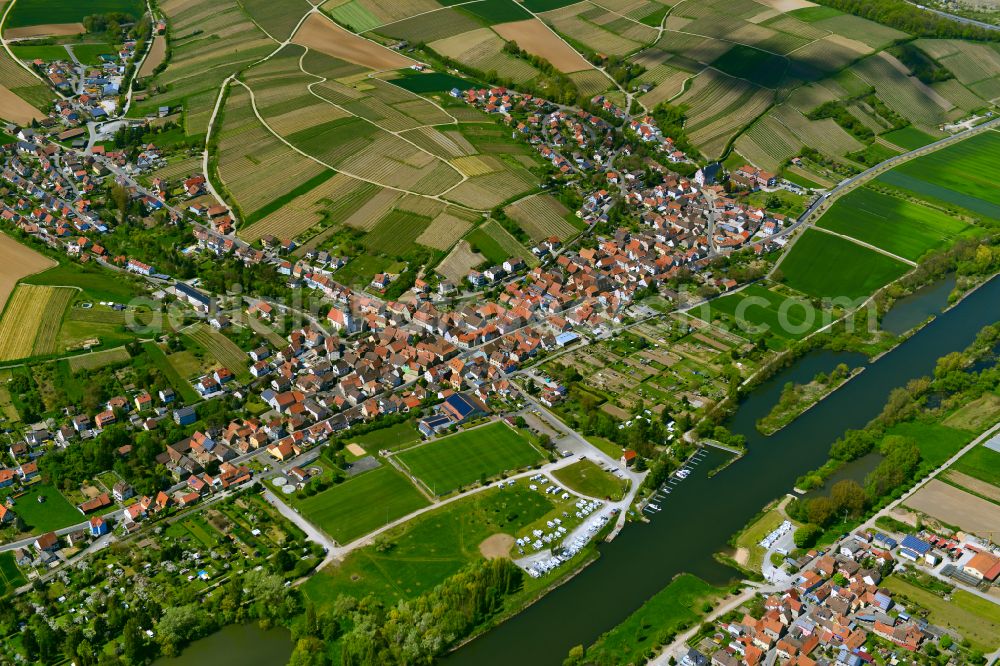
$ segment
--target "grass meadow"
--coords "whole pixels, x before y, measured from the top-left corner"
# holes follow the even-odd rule
[[[526,438],[503,423],[495,423],[437,440],[400,454],[396,459],[404,464],[437,495],[444,495],[459,488],[507,471],[527,467],[542,460],[542,455]]]
[[[584,459],[553,472],[553,477],[568,489],[580,494],[596,498],[608,498],[614,501],[621,499],[628,488],[629,482],[601,469],[597,464],[590,460]]]
[[[479,544],[496,533],[515,534],[522,526],[530,524],[552,511],[554,504],[544,493],[529,490],[526,484],[520,483],[511,488],[491,489],[454,502],[431,512],[426,513],[382,535],[383,546],[370,546],[354,551],[338,567],[327,567],[309,579],[302,588],[309,599],[320,606],[332,605],[340,596],[345,594],[360,598],[370,594],[391,603],[420,595],[480,557]]]
[[[22,518],[27,526],[30,533],[35,535],[44,533],[83,522],[84,518],[80,513],[54,486],[38,482],[28,487],[23,495],[15,500],[13,508],[16,514]],[[12,493],[5,491],[4,498]],[[38,502],[38,497],[45,498],[42,502]]]
[[[1000,453],[985,446],[981,445],[975,447],[959,459],[951,468],[955,470],[979,479],[996,486],[1000,487]]]

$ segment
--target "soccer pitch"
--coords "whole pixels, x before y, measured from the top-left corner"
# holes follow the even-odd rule
[[[541,461],[543,456],[527,439],[503,423],[496,423],[441,439],[398,455],[396,459],[401,462],[435,494],[442,495],[475,482],[484,477],[489,478],[508,470],[524,468]]]

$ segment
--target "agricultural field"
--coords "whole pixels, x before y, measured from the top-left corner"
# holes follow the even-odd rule
[[[853,299],[869,295],[879,288],[901,276],[909,270],[908,266],[896,260],[847,240],[813,229],[806,229],[798,239],[779,266],[785,284],[809,296],[819,298],[832,298],[845,297]]]
[[[526,438],[503,423],[495,423],[436,440],[398,455],[396,459],[403,464],[434,494],[445,495],[460,488],[497,475],[506,471],[520,469],[540,462],[544,457]]]
[[[51,24],[54,18],[58,18],[61,23],[80,23],[87,15],[117,12],[126,13],[137,19],[145,12],[145,5],[139,0],[90,0],[82,4],[76,0],[19,0],[5,22],[5,27],[13,28]]]
[[[282,42],[291,37],[292,32],[312,6],[307,0],[287,0],[283,2],[276,2],[272,0],[241,0],[244,11],[276,41]]]
[[[500,263],[512,257],[520,257],[530,264],[536,262],[535,256],[495,220],[491,220],[467,235],[465,240],[470,244],[472,252],[484,255],[492,264]]]
[[[416,62],[410,58],[346,30],[321,14],[311,14],[294,35],[293,43],[316,50],[329,56],[359,65],[374,70],[389,70],[412,66]]]
[[[489,28],[481,28],[433,42],[428,46],[436,52],[451,58],[468,66],[484,72],[492,70],[500,72],[516,83],[527,81],[539,76],[540,72],[528,63],[501,51],[506,42]]]
[[[471,229],[478,216],[459,209],[450,209],[442,212],[432,219],[430,223],[422,233],[416,239],[416,243],[439,250],[448,250],[463,236]]]
[[[230,370],[242,381],[249,381],[251,377],[247,368],[249,361],[248,355],[232,341],[220,332],[205,324],[199,323],[185,335],[202,348],[222,366]]]
[[[1000,488],[1000,453],[984,445],[980,445],[973,448],[956,462],[951,469],[975,478]]]
[[[430,226],[431,218],[403,210],[396,209],[391,211],[376,222],[375,226],[367,233],[362,242],[371,251],[386,254],[392,256],[400,256],[406,253],[416,241]]]
[[[564,73],[572,73],[592,69],[591,65],[581,56],[564,42],[548,27],[536,18],[526,20],[500,24],[492,26],[493,30],[505,40],[517,43],[519,47],[531,54],[543,58],[549,62],[558,70]]]
[[[5,596],[9,591],[14,590],[28,582],[20,572],[15,561],[13,552],[7,551],[0,554],[0,597]]]
[[[877,192],[868,188],[858,188],[838,200],[817,222],[818,226],[865,242],[902,257],[916,261],[926,252],[948,244],[969,228],[967,224],[932,208]]]
[[[131,357],[128,352],[124,347],[119,347],[113,349],[94,352],[73,356],[68,359],[69,368],[71,372],[75,373],[81,370],[94,370],[105,366],[129,361]]]
[[[240,237],[250,242],[269,234],[282,239],[297,238],[320,225],[327,226],[340,223],[378,191],[377,186],[338,173],[258,220],[240,230]]]
[[[0,313],[5,305],[18,282],[22,279],[50,268],[57,265],[55,261],[20,243],[0,231]]]
[[[456,285],[461,285],[467,273],[486,261],[486,256],[474,251],[468,240],[463,239],[459,241],[448,255],[438,265],[435,270]]]
[[[21,284],[15,290],[6,307],[0,320],[0,360],[10,360],[39,355],[51,354],[57,351],[57,340],[60,324],[70,302],[76,293],[74,289]]]
[[[520,200],[504,209],[505,213],[512,219],[536,242],[555,236],[562,242],[574,235],[580,230],[567,219],[575,216],[558,199],[548,194],[539,194]]]
[[[943,207],[963,210],[993,221],[1000,220],[1000,192],[994,185],[1000,177],[1000,132],[988,131],[905,163],[879,176],[876,182],[900,190],[909,195]]]
[[[583,459],[563,468],[553,471],[552,476],[561,484],[571,491],[586,496],[614,501],[621,500],[628,488],[629,482],[601,469],[597,464],[590,460]]]
[[[717,157],[721,155],[727,142],[764,112],[773,98],[772,91],[712,70],[708,70],[696,78],[687,91],[676,100],[676,104],[688,107],[685,129],[692,142],[708,157]]]
[[[340,544],[346,544],[386,524],[431,504],[427,500],[408,479],[390,466],[384,466],[343,482],[297,503],[299,511],[309,520],[321,528]]]
[[[224,122],[218,141],[217,169],[219,178],[244,218],[248,217],[294,191],[297,185],[318,177],[325,171],[323,166],[299,154],[280,141],[259,122],[253,113],[250,92],[241,86],[234,86],[226,102]],[[261,173],[281,174],[281,177],[261,178]]]
[[[824,312],[819,311],[804,299],[788,297],[758,284],[752,284],[733,294],[714,299],[691,313],[706,321],[736,327],[736,332],[747,334],[761,334],[766,333],[789,340],[800,339],[826,324]]]
[[[166,355],[156,342],[149,341],[143,343],[145,354],[151,364],[158,369],[167,380],[178,395],[186,402],[190,404],[199,401],[199,396],[187,379],[192,377],[187,372],[181,373],[172,361]]]
[[[929,134],[922,132],[912,125],[908,125],[900,129],[891,131],[884,134],[880,137],[891,143],[907,150],[915,150],[924,146],[937,140]]]
[[[645,44],[656,39],[656,31],[646,26],[634,22],[631,24],[639,30],[638,34],[633,34],[633,40],[618,34],[597,22],[614,17],[601,8],[593,6],[588,3],[578,3],[543,13],[541,17],[558,32],[569,37],[574,41],[584,44],[593,51],[612,55],[623,56],[635,51]]]
[[[863,60],[854,67],[855,73],[876,90],[879,97],[897,113],[908,119],[918,127],[932,128],[947,120],[953,120],[962,115],[961,111],[956,109],[954,104],[914,77],[910,76],[907,68],[888,52],[883,51],[876,56]]]
[[[0,117],[21,125],[29,124],[34,120],[41,120],[45,115],[40,111],[50,104],[54,96],[50,88],[6,53],[6,51],[0,50],[0,100]],[[5,3],[0,3],[1,11]]]
[[[170,62],[164,71],[146,81],[150,88],[161,90],[138,105],[133,105],[133,115],[141,116],[164,105],[183,106],[185,132],[190,137],[205,133],[223,81],[230,75],[265,56],[274,49],[275,44],[243,11],[238,0],[220,0],[216,2],[201,0],[166,0],[160,5],[170,24]]]
[[[748,80],[758,85],[769,88],[775,88],[782,80],[788,67],[788,60],[783,57],[751,47],[742,45],[735,45],[712,63],[714,67],[731,76]]]

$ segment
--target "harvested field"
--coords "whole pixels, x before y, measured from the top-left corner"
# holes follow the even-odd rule
[[[165,61],[167,42],[165,37],[161,35],[156,35],[153,40],[150,50],[138,72],[137,77],[141,78],[152,75],[155,69]]]
[[[321,15],[312,14],[302,25],[293,38],[294,43],[319,51],[327,55],[376,70],[396,69],[413,65],[415,61],[389,49],[347,31]]]
[[[56,266],[56,262],[11,238],[4,233],[0,233],[0,312],[3,312],[4,307],[19,280],[23,278]]]
[[[483,255],[473,251],[467,240],[460,240],[445,259],[441,261],[435,270],[456,285],[461,284],[468,272],[487,260]]]
[[[540,194],[523,199],[505,208],[504,212],[512,219],[536,242],[554,235],[562,241],[576,234],[578,230],[565,217],[571,214],[569,210],[553,196],[546,194]]]
[[[959,486],[976,494],[1000,503],[1000,488],[984,481],[955,470],[948,470],[946,474],[946,479],[951,482]]]
[[[7,39],[19,39],[43,37],[47,37],[70,36],[84,33],[86,30],[82,23],[78,22],[74,23],[46,24],[23,27],[11,28],[4,30],[4,37]]]
[[[547,26],[537,19],[531,19],[494,25],[493,30],[506,40],[516,42],[519,47],[532,54],[543,58],[550,62],[555,68],[565,73],[570,73],[590,69],[591,65],[578,53],[565,43]]]
[[[996,504],[986,500],[936,479],[932,479],[906,500],[905,505],[951,526],[955,526],[969,532],[986,536],[1000,532],[1000,512]]]
[[[30,125],[33,120],[42,120],[45,116],[43,113],[16,94],[6,86],[0,85],[0,117],[19,125]]]
[[[447,250],[472,227],[472,223],[447,212],[443,212],[433,219],[430,224],[416,240],[417,243],[440,250]]]
[[[68,288],[53,287],[21,284],[17,287],[7,305],[0,323],[0,361],[19,359],[35,355],[51,354],[56,351],[56,339],[63,316],[76,291]]]

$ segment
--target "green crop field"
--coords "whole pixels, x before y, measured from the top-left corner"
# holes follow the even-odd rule
[[[462,5],[461,9],[485,21],[489,24],[502,23],[530,19],[531,15],[527,11],[512,0],[481,0],[481,1]]]
[[[299,511],[305,516],[342,544],[348,543],[386,524],[430,504],[410,481],[391,467],[383,466],[325,490],[299,503]]]
[[[937,140],[928,134],[912,126],[907,126],[900,129],[889,132],[881,135],[884,139],[902,148],[909,150],[914,150]]]
[[[369,249],[395,256],[401,255],[413,247],[417,238],[430,224],[432,218],[401,210],[393,210],[383,217],[364,238],[361,242]]]
[[[431,73],[406,76],[391,80],[391,83],[414,93],[423,93],[447,91],[456,88],[464,91],[476,86],[467,80],[444,73]]]
[[[733,320],[738,330],[753,334],[760,327],[776,336],[788,339],[799,339],[816,330],[826,323],[818,310],[804,299],[792,299],[776,293],[758,284],[751,284],[737,293],[712,300],[702,308],[691,312],[700,318],[711,321],[723,315]]]
[[[69,55],[63,45],[30,45],[24,46],[14,45],[11,48],[16,57],[23,61],[28,62],[38,59],[48,62],[69,59]]]
[[[838,200],[818,221],[818,226],[855,238],[907,259],[917,260],[927,251],[947,244],[968,228],[967,224],[932,208],[876,192],[867,188],[859,188]]]
[[[53,486],[39,482],[28,487],[23,495],[15,500],[13,509],[16,514],[23,519],[31,534],[36,535],[66,527],[83,522],[83,517],[77,509]],[[10,489],[5,489],[0,499],[4,499],[11,494]],[[39,502],[38,497],[43,497],[43,501]]]
[[[199,324],[187,334],[188,338],[203,348],[224,367],[228,369],[241,381],[248,381],[252,378],[248,370],[249,358],[246,353],[232,341],[220,332],[205,324]]]
[[[847,297],[854,299],[869,295],[879,288],[908,272],[908,266],[896,260],[847,240],[812,229],[807,229],[795,244],[779,267],[786,284],[810,296],[821,298]]]
[[[496,423],[434,441],[399,455],[396,459],[403,463],[436,494],[443,495],[484,478],[493,477],[505,471],[527,467],[542,460],[542,455],[521,435],[502,423]]]
[[[731,76],[748,80],[759,85],[770,88],[776,87],[782,79],[788,66],[788,58],[747,46],[738,43],[713,62],[712,66]]]
[[[580,494],[598,498],[609,498],[615,501],[621,499],[629,486],[629,482],[603,470],[591,460],[584,459],[553,472],[552,476],[568,489]]]
[[[877,180],[881,183],[903,190],[914,196],[928,201],[963,209],[994,220],[1000,220],[1000,189],[995,186],[1000,177],[1000,132],[987,131],[973,137],[903,164],[879,176]]]
[[[985,446],[981,445],[975,447],[959,459],[951,468],[955,470],[979,479],[996,486],[1000,488],[1000,453]]]
[[[81,22],[88,15],[120,12],[129,14],[138,19],[145,11],[145,4],[139,0],[88,0],[84,3],[77,0],[19,0],[12,10],[4,26],[10,28],[59,23],[70,23]]]

